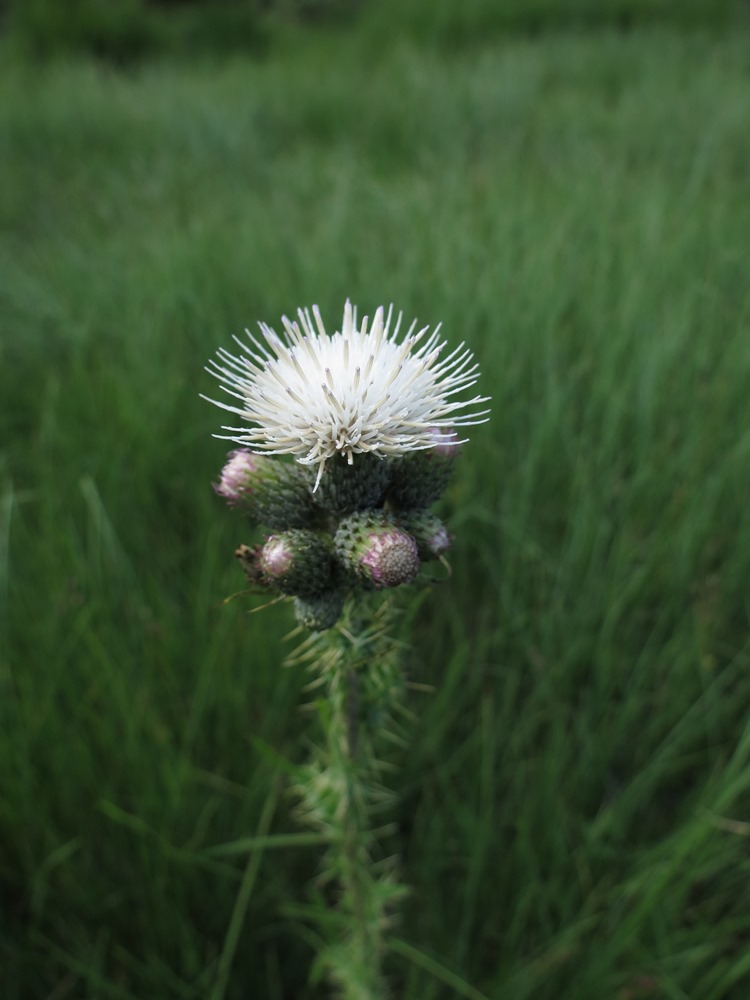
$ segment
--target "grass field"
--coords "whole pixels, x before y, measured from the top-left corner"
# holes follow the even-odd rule
[[[86,61],[5,65],[0,76],[0,989],[3,1000],[211,1000],[240,882],[253,885],[225,997],[296,1000],[327,995],[307,978],[314,948],[302,911],[318,861],[317,848],[284,847],[283,835],[296,831],[282,761],[303,759],[311,721],[299,709],[305,677],[281,666],[292,616],[284,605],[248,616],[258,599],[222,600],[243,586],[231,553],[248,532],[211,492],[227,449],[211,437],[222,416],[198,397],[215,389],[202,365],[243,328],[317,302],[333,326],[348,295],[366,312],[388,301],[476,351],[493,421],[475,430],[442,508],[456,537],[451,582],[431,588],[413,615],[404,665],[411,680],[436,689],[410,696],[418,719],[396,775],[398,833],[384,847],[400,855],[410,894],[394,930],[387,971],[401,1000],[687,1000],[745,1000],[750,993],[750,649],[748,642],[750,431],[750,63],[747,32],[653,27],[512,37],[440,52],[363,27],[291,41],[263,61],[159,62],[119,71]],[[279,836],[262,854],[218,848],[259,831]]]

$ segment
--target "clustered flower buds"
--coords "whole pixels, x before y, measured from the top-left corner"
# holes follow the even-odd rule
[[[241,545],[236,552],[248,581],[257,588],[294,597],[295,614],[300,624],[317,631],[332,627],[341,615],[346,597],[351,591],[391,588],[414,581],[422,563],[441,557],[450,547],[450,536],[440,519],[427,508],[446,486],[456,447],[448,455],[432,449],[393,459],[362,455],[350,466],[342,456],[330,459],[315,491],[314,475],[302,466],[269,456],[258,456],[242,449],[231,452],[215,489],[230,505],[241,508],[255,526],[263,524],[273,529],[264,542],[253,547]],[[397,501],[408,496],[406,509]]]
[[[400,340],[401,316],[378,307],[370,327],[367,317],[359,325],[356,310],[347,300],[341,329],[329,335],[317,310],[298,310],[298,322],[283,318],[283,336],[261,322],[261,340],[249,333],[237,356],[221,348],[208,369],[239,404],[210,400],[246,422],[240,427],[225,427],[226,437],[243,447],[231,452],[215,491],[271,533],[262,544],[236,550],[246,576],[253,586],[293,597],[298,621],[313,630],[330,629],[340,617],[346,596],[354,590],[392,588],[415,580],[421,563],[441,557],[451,544],[446,528],[428,508],[441,496],[449,480],[460,443],[458,429],[485,421],[488,410],[476,409],[487,397],[456,398],[476,383],[478,375],[472,352],[462,345],[447,354],[438,329],[417,329],[415,321]]]

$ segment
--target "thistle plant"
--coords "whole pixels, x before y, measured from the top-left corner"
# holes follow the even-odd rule
[[[295,790],[300,818],[323,834],[327,846],[321,867],[320,951],[317,966],[325,969],[338,996],[353,1000],[379,1000],[388,994],[382,967],[387,926],[400,892],[396,862],[378,856],[383,816],[392,800],[384,781],[384,751],[389,740],[400,739],[398,717],[404,681],[399,664],[399,645],[392,637],[393,589],[417,582],[422,566],[443,558],[452,543],[446,527],[430,509],[448,484],[463,439],[461,429],[487,420],[486,396],[460,397],[477,382],[478,367],[465,344],[448,353],[438,331],[412,324],[400,339],[401,316],[378,307],[370,326],[347,301],[341,329],[329,335],[317,308],[299,311],[296,322],[283,317],[283,335],[261,322],[260,337],[235,338],[239,353],[220,349],[208,368],[230,400],[209,400],[243,421],[218,435],[235,443],[214,490],[245,516],[252,527],[265,529],[262,540],[238,546],[236,554],[252,589],[289,600],[304,640],[287,662],[306,667],[313,676],[308,687],[320,722],[319,744],[299,771]]]

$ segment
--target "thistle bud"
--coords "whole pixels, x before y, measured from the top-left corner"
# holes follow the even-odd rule
[[[301,529],[293,529],[277,535],[270,536],[258,551],[256,562],[261,581],[267,586],[286,594],[303,597],[311,597],[321,592],[329,583],[332,570],[332,561],[329,547],[321,537],[313,531]]]
[[[236,449],[228,454],[228,460],[222,470],[219,483],[213,485],[215,492],[226,499],[230,505],[235,506],[240,503],[244,496],[252,492],[251,480],[258,467],[259,456],[254,455],[246,449]]]
[[[344,591],[337,589],[331,589],[312,597],[306,598],[296,597],[294,603],[295,614],[299,624],[313,631],[324,631],[336,624],[343,610],[345,597]]]
[[[420,560],[429,561],[438,558],[450,549],[452,543],[451,538],[443,522],[435,515],[428,511],[406,511],[398,516],[398,524],[413,537],[416,543]]]
[[[436,430],[434,434],[436,443],[434,447],[404,455],[392,463],[388,500],[397,509],[427,508],[439,498],[449,483],[453,471],[455,458],[459,450],[455,432],[440,433]]]
[[[407,532],[398,527],[390,516],[382,512],[363,511],[342,520],[334,538],[334,548],[343,565],[360,583],[377,589],[396,586],[410,582],[416,577],[420,565],[416,542]]]
[[[362,454],[355,456],[351,464],[341,455],[336,456],[328,462],[314,495],[315,502],[326,511],[338,516],[378,506],[382,503],[387,488],[390,472],[390,462],[371,454]]]
[[[215,492],[227,499],[230,505],[241,509],[257,524],[264,524],[275,530],[306,527],[312,523],[314,516],[314,508],[311,493],[305,472],[299,465],[285,462],[269,456],[254,454],[246,449],[238,449],[229,454],[227,463],[222,471],[219,483],[214,485]]]

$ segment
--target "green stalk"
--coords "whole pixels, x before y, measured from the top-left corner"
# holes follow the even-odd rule
[[[383,764],[379,756],[381,736],[396,729],[390,711],[402,688],[396,645],[387,635],[387,608],[383,606],[368,617],[367,607],[360,606],[360,614],[347,613],[341,626],[307,640],[300,652],[316,676],[312,686],[322,694],[315,700],[324,735],[324,743],[304,770],[299,789],[305,819],[331,837],[324,861],[323,880],[336,886],[332,921],[330,912],[321,914],[321,924],[331,939],[319,958],[342,1000],[382,1000],[389,994],[382,966],[385,949],[384,936],[392,906],[403,890],[397,885],[394,863],[386,864],[373,857],[379,849],[372,831],[372,814],[393,801],[378,779]]]

